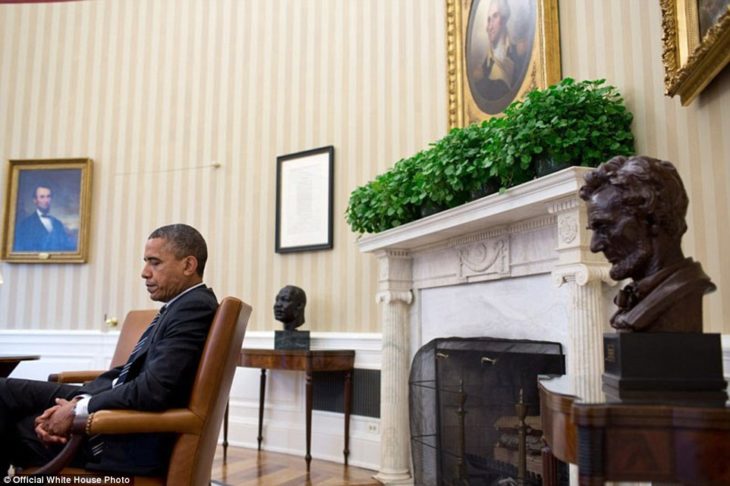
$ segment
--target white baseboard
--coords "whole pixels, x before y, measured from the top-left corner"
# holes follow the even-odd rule
[[[4,353],[41,355],[39,360],[22,362],[10,377],[45,380],[50,373],[69,370],[106,369],[111,359],[119,332],[75,331],[0,330],[0,348]],[[304,457],[305,449],[305,386],[303,372],[270,370],[268,374],[264,416],[263,449]],[[257,448],[257,437],[260,371],[256,369],[237,368],[230,396],[229,435],[229,445],[252,448]],[[372,333],[315,333],[311,333],[312,349],[354,349],[356,353],[355,366],[360,369],[380,369],[381,335]],[[313,410],[311,452],[313,458],[343,463],[344,426],[342,414]],[[352,415],[350,422],[349,464],[375,470],[379,469],[380,455],[379,419]],[[246,333],[243,347],[258,348],[273,348],[273,331],[251,331]]]

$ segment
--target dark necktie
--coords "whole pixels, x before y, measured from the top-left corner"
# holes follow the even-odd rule
[[[151,322],[138,341],[119,375],[114,387],[120,386],[121,384],[125,383],[126,379],[132,364],[136,358],[144,348],[144,346],[149,338],[153,329],[166,309],[166,306],[163,306]]]
[[[125,364],[113,387],[116,387],[124,383],[127,377],[131,365],[144,346],[150,336],[153,329],[166,309],[166,304],[159,311],[145,330],[134,348],[128,360]],[[104,442],[100,434],[95,434],[89,438],[88,444],[87,446],[94,457],[100,456],[104,449]]]

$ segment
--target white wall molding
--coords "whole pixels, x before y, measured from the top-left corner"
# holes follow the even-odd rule
[[[45,380],[49,374],[57,371],[107,368],[118,339],[119,332],[75,331],[0,330],[0,349],[3,353],[36,354],[41,356],[40,360],[21,363],[10,377]],[[270,370],[268,374],[264,418],[264,449],[303,457],[305,434],[305,386],[303,372]],[[256,448],[260,370],[251,368],[238,368],[230,394],[229,445]],[[312,332],[311,337],[312,349],[352,349],[356,351],[355,367],[359,369],[380,369],[381,337],[380,333],[348,333]],[[349,463],[354,466],[378,470],[380,458],[380,419],[353,415],[350,424],[350,450]],[[312,457],[343,463],[343,414],[314,410],[312,417]],[[248,331],[244,340],[244,347],[257,348],[273,348],[274,331]]]

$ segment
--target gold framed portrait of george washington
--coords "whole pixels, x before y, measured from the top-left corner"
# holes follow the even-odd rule
[[[446,0],[447,8],[448,113],[449,128],[465,126],[500,114],[510,103],[521,98],[532,89],[545,87],[560,81],[560,50],[557,0]]]
[[[92,160],[85,158],[69,159],[9,160],[1,255],[3,260],[16,263],[83,263],[87,261],[91,204],[91,180]]]

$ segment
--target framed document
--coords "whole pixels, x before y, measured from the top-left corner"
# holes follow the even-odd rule
[[[276,253],[285,253],[331,249],[333,245],[333,190],[334,146],[328,146],[277,157],[277,172],[275,249]]]
[[[10,160],[9,165],[2,243],[2,259],[11,262],[38,263],[82,263],[87,261],[91,195],[91,180],[92,160],[85,158],[64,159]]]

